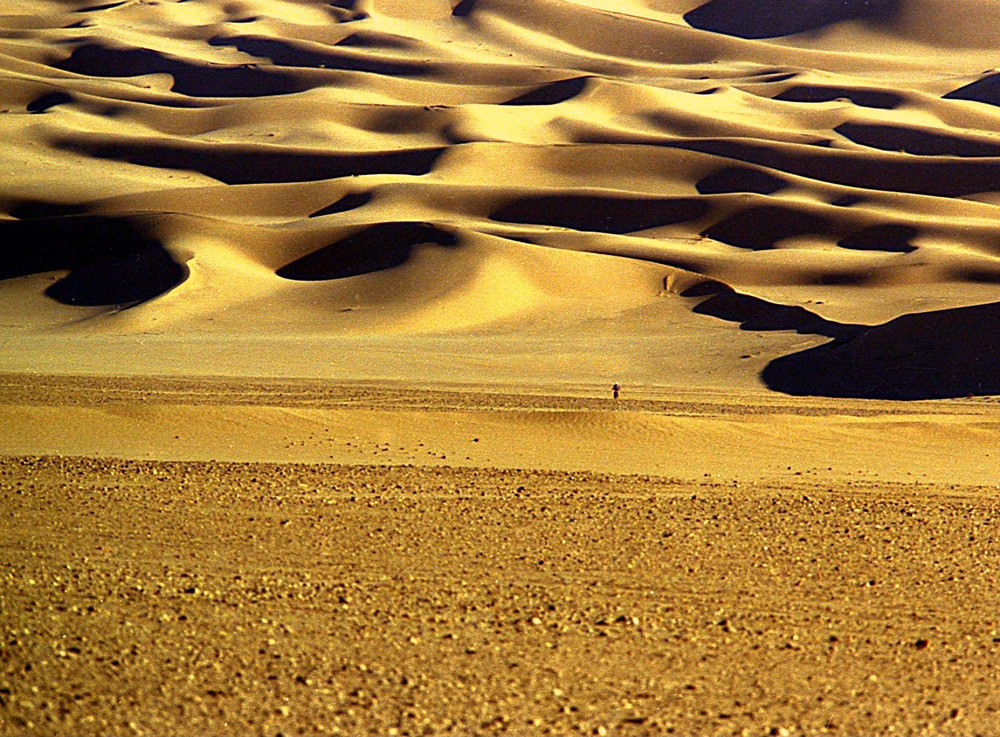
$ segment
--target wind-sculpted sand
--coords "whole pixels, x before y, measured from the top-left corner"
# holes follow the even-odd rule
[[[511,378],[530,366],[541,380],[610,380],[746,388],[764,385],[793,394],[918,398],[1000,393],[997,307],[1000,78],[991,68],[1000,36],[990,2],[918,0],[843,3],[524,0],[173,1],[93,3],[49,0],[8,0],[0,5],[4,167],[0,177],[0,285],[7,370],[206,374],[227,373],[385,378]]]
[[[997,512],[1000,285],[1000,27],[990,0],[0,0],[0,734],[1000,734]]]

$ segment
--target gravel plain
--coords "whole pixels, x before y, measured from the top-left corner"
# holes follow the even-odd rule
[[[0,732],[7,734],[819,734],[990,734],[1000,730],[1000,627],[996,607],[1000,558],[995,529],[1000,504],[993,489],[855,482],[832,488],[807,480],[775,485],[558,472],[433,467],[142,461],[48,457],[0,459]]]

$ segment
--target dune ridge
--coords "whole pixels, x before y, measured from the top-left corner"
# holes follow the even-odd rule
[[[1000,280],[1000,136],[1000,75],[991,66],[1000,31],[971,19],[990,8],[979,0],[830,3],[664,0],[515,0],[362,0],[339,3],[200,0],[95,4],[52,0],[0,1],[0,54],[4,172],[0,185],[0,299],[7,317],[2,327],[28,354],[3,356],[7,370],[39,364],[53,335],[106,347],[108,370],[118,361],[108,337],[193,336],[222,344],[241,334],[322,336],[335,352],[346,337],[422,336],[431,350],[463,354],[474,340],[574,333],[582,346],[625,333],[633,340],[675,331],[671,346],[693,368],[660,381],[690,381],[710,361],[730,365],[718,382],[804,393],[915,399],[1000,393],[1000,348],[975,329],[996,325],[995,286]],[[656,377],[657,361],[638,352],[622,362],[625,379]],[[554,373],[559,380],[579,380],[592,363]],[[752,362],[737,329],[756,333]],[[69,358],[55,370],[79,371],[82,365]],[[302,375],[325,370],[302,362]],[[516,349],[494,359],[512,364]]]

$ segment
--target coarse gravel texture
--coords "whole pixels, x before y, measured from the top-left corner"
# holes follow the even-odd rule
[[[0,731],[4,734],[786,734],[988,734],[1000,731],[1000,627],[996,607],[1000,559],[995,530],[1000,504],[991,488],[853,483],[832,489],[807,481],[776,485],[681,481],[652,477],[509,470],[10,457],[0,460]]]

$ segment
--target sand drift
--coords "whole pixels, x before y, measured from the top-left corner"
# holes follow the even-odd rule
[[[613,337],[619,374],[654,383],[696,381],[714,365],[717,383],[755,384],[791,394],[908,399],[1000,394],[1000,258],[1000,73],[991,69],[1000,35],[979,1],[885,0],[878,2],[507,0],[173,1],[0,0],[0,152],[0,301],[4,331],[28,347],[35,336],[99,343],[108,336],[148,336],[224,344],[235,335],[351,339],[363,355],[366,340],[422,338],[433,351],[483,341],[571,341],[592,363],[567,357],[551,375],[564,379],[593,370]],[[494,350],[498,363],[533,349]],[[120,364],[121,353],[108,348],[107,366]]]

